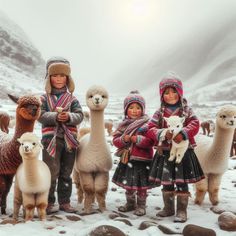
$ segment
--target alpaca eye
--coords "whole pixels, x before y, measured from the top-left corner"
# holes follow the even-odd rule
[[[31,144],[34,146],[37,144],[34,142]]]
[[[25,144],[21,143],[21,147],[22,146]]]
[[[226,117],[227,116],[223,115],[219,117],[223,118],[221,119],[225,119]]]
[[[89,98],[92,98],[94,96],[90,95]]]
[[[177,129],[178,128],[181,126],[177,125]]]
[[[102,94],[102,98],[105,98],[104,94],[103,96]]]

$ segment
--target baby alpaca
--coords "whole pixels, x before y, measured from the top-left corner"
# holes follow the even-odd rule
[[[179,143],[176,143],[172,138],[172,145],[170,153],[169,161],[173,161],[176,157],[176,163],[180,163],[188,147],[189,143],[189,141],[188,140],[184,140]],[[173,138],[182,130],[184,121],[185,119],[184,117],[174,116],[170,116],[169,118],[165,117],[164,118],[167,123],[168,128],[167,129],[164,133],[166,133],[167,130],[170,130],[173,134]]]
[[[30,132],[25,132],[18,140],[20,144],[19,152],[22,157],[23,162],[18,168],[16,174],[15,184],[14,191],[14,208],[13,219],[17,220],[20,208],[22,204],[25,210],[25,220],[32,220],[34,213],[34,209],[36,206],[40,220],[46,220],[46,209],[48,202],[48,196],[51,180],[51,175],[48,166],[42,161],[38,159],[42,146],[38,137],[34,134]]]

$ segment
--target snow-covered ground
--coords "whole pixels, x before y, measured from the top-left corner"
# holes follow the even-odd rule
[[[107,211],[103,213],[99,213],[91,215],[84,216],[73,214],[74,216],[78,217],[82,220],[74,221],[68,217],[68,215],[61,211],[54,216],[48,216],[47,221],[41,222],[36,218],[30,222],[22,222],[15,225],[9,224],[1,224],[10,216],[0,216],[0,236],[17,236],[21,235],[28,236],[51,236],[63,234],[70,236],[83,236],[87,235],[96,227],[100,225],[112,225],[122,230],[127,235],[134,236],[166,235],[155,226],[143,230],[139,230],[139,225],[145,221],[152,221],[169,227],[178,231],[182,231],[183,227],[187,224],[194,224],[215,230],[217,236],[235,236],[236,232],[230,232],[224,231],[219,228],[218,221],[219,216],[210,210],[211,206],[207,195],[202,206],[198,206],[194,204],[194,190],[193,185],[190,185],[190,191],[192,195],[189,202],[188,211],[188,221],[185,223],[173,223],[173,217],[169,217],[161,219],[156,217],[157,210],[156,207],[163,208],[163,203],[161,193],[161,188],[155,188],[149,191],[149,195],[147,201],[147,215],[140,217],[136,216],[131,213],[126,213],[127,219],[132,223],[132,227],[116,219],[112,219],[108,216],[115,211],[117,211],[117,207],[125,203],[125,195],[123,189],[115,185],[110,181],[109,186],[109,190],[107,194]],[[236,187],[234,181],[236,181],[236,159],[230,159],[229,164],[229,168],[223,177],[220,192],[220,202],[219,207],[226,210],[236,213]],[[111,98],[110,104],[106,110],[105,115],[106,119],[112,119],[118,122],[122,116],[122,104],[118,98]],[[73,206],[77,208],[81,214],[83,206],[77,203],[76,189],[74,184],[71,200]],[[8,202],[7,213],[10,214],[13,212],[13,187],[8,196]],[[15,105],[2,103],[0,110],[8,111],[12,116],[14,113]],[[114,163],[113,167],[110,173],[110,180],[118,162],[118,158],[113,155]],[[41,136],[40,124],[36,123],[35,132],[38,136]],[[206,111],[210,111],[208,107],[205,112],[199,108],[197,111],[202,111],[202,116],[207,116]],[[216,109],[212,108],[211,113],[212,118]],[[115,148],[111,145],[111,152],[114,153]],[[149,108],[150,114],[152,114],[154,108]],[[108,143],[112,137],[107,136]],[[11,128],[10,132],[11,134],[15,131]],[[83,110],[87,110],[85,106]]]

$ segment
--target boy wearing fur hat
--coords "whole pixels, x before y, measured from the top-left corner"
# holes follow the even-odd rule
[[[57,187],[57,198],[60,210],[71,213],[76,211],[70,204],[70,200],[72,189],[72,182],[71,175],[74,163],[76,150],[78,147],[78,142],[76,138],[77,134],[77,130],[76,126],[82,122],[83,118],[82,109],[76,97],[72,95],[75,87],[74,82],[71,76],[71,70],[69,61],[64,58],[59,57],[55,57],[47,60],[46,71],[46,82],[45,89],[46,93],[41,96],[42,105],[41,110],[41,114],[39,121],[42,125],[42,142],[44,146],[43,155],[43,160],[48,166],[50,170],[52,178],[51,179],[51,185],[48,198],[48,202],[47,213],[49,214],[58,210],[54,204],[56,199],[55,195],[55,191]]]
[[[147,191],[150,187],[148,180],[149,165],[150,165],[153,155],[152,140],[146,137],[145,134],[148,129],[147,122],[149,121],[149,117],[145,113],[145,100],[137,91],[133,91],[124,99],[124,112],[125,118],[119,125],[117,129],[114,133],[113,142],[118,149],[115,155],[120,156],[120,161],[117,167],[112,180],[115,184],[126,189],[126,204],[118,208],[119,211],[126,212],[134,210],[134,214],[138,216],[146,215],[146,205]],[[130,153],[129,157],[124,155],[125,149]]]
[[[147,136],[153,140],[157,146],[161,140],[162,145],[157,150],[154,156],[151,166],[149,178],[150,181],[158,186],[161,184],[163,186],[162,193],[164,204],[164,208],[156,215],[163,217],[171,216],[175,214],[175,196],[177,196],[177,210],[174,222],[185,222],[187,219],[187,213],[188,199],[190,195],[188,187],[188,184],[197,182],[204,178],[204,175],[202,169],[194,152],[194,148],[196,145],[194,137],[199,131],[199,120],[188,105],[186,100],[183,96],[183,88],[182,83],[176,74],[168,73],[160,82],[159,87],[161,103],[161,107],[154,114],[149,123],[149,129]],[[165,140],[162,139],[162,131],[168,127],[163,117],[169,117],[175,115],[182,117],[185,117],[184,126],[182,130],[174,137],[170,131],[167,131],[164,137]],[[177,163],[175,161],[169,161],[172,137],[176,143],[180,143],[183,140],[189,140],[189,146],[181,162]]]

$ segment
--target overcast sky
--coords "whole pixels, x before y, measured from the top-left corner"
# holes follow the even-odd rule
[[[202,22],[209,20],[209,15],[213,12],[224,14],[227,16],[228,12],[233,10],[236,5],[236,1],[232,0],[118,0],[0,0],[0,9],[4,12],[22,28],[42,55],[45,60],[52,56],[60,55],[66,57],[71,61],[73,78],[78,81],[77,85],[84,89],[90,85],[96,83],[107,85],[109,81],[116,79],[128,79],[133,73],[127,69],[135,64],[140,65],[143,61],[147,61],[162,54],[163,47],[168,47],[178,42],[187,33],[191,31]],[[123,71],[129,71],[124,78],[119,78]]]

